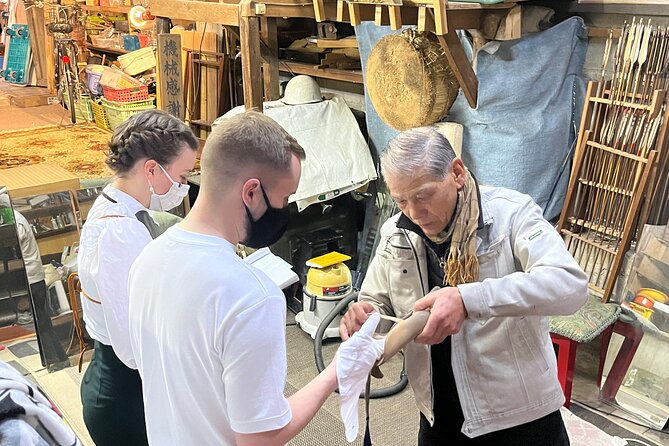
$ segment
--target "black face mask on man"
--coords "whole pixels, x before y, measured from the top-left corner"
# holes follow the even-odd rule
[[[269,246],[275,243],[280,239],[287,229],[289,217],[289,209],[287,206],[282,208],[276,208],[272,207],[261,183],[260,186],[267,208],[264,214],[255,221],[245,203],[246,212],[249,221],[246,238],[242,243],[247,246],[253,248],[260,248]]]

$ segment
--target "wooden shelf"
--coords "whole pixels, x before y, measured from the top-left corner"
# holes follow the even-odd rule
[[[48,231],[39,232],[35,234],[35,238],[39,240],[40,239],[57,235],[65,234],[71,232],[76,233],[76,225],[69,225],[62,228],[48,230]]]
[[[81,5],[82,9],[93,12],[99,12],[104,13],[108,12],[113,13],[119,13],[128,14],[133,6],[99,6]]]
[[[32,218],[36,217],[53,215],[53,213],[57,213],[60,211],[72,211],[72,204],[68,202],[65,203],[36,208],[31,208],[23,210],[19,209],[18,210],[24,217],[28,218]]]
[[[119,55],[127,54],[130,51],[124,50],[126,49],[114,48],[107,48],[91,45],[85,44],[86,48],[90,50]]]
[[[360,84],[364,83],[363,82],[362,70],[349,70],[325,68],[321,69],[312,64],[283,60],[279,60],[279,68],[280,72],[308,75],[310,76]]]

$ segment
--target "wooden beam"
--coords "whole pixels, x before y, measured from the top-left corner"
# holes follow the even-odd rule
[[[419,32],[434,32],[435,28],[433,19],[432,14],[429,13],[427,7],[423,6],[418,8],[418,15],[417,24]]]
[[[376,6],[375,7],[375,21],[374,21],[376,26],[386,26],[390,25],[390,21],[388,15],[384,14],[384,10],[386,9],[386,5],[378,5]]]
[[[35,68],[36,84],[42,87],[47,86],[47,78],[48,74],[47,65],[47,58],[52,57],[52,53],[47,53],[45,48],[46,44],[46,32],[44,16],[44,8],[37,8],[33,7],[26,11],[27,22],[30,32],[30,44],[32,53],[33,65]]]
[[[457,29],[449,24],[448,27],[451,31],[444,35],[437,35],[438,40],[444,49],[450,65],[471,108],[475,108],[477,104],[478,84],[478,80],[472,68],[471,63],[467,57],[460,41],[454,29]]]
[[[360,25],[361,21],[360,12],[360,5],[356,3],[350,3],[348,4],[349,8],[349,12],[350,20],[351,25],[355,26]]]
[[[206,19],[207,22],[228,25],[237,26],[239,22],[239,15],[238,4],[218,3],[193,0],[151,0],[151,11],[153,15],[193,21],[201,21]]]
[[[261,76],[260,37],[259,18],[251,16],[241,16],[239,20],[241,53],[242,57],[242,72],[244,96],[244,104],[246,110],[253,110],[262,112],[262,96],[263,80]],[[241,8],[243,3],[249,2],[244,0],[240,7]]]
[[[324,1],[322,0],[313,0],[313,3],[314,15],[317,22],[322,22],[326,20],[325,18]]]
[[[266,101],[271,101],[279,98],[279,74],[278,51],[277,22],[276,18],[270,17],[261,19],[261,41],[267,47],[269,52],[269,60],[266,59],[262,66],[264,83],[264,97]]]
[[[435,27],[435,34],[440,35],[446,35],[449,31],[446,9],[448,8],[448,0],[433,0],[433,8]]]
[[[363,84],[363,78],[362,71],[356,70],[348,70],[328,68],[320,69],[312,64],[303,63],[291,61],[281,61],[280,66],[280,71],[295,74],[302,74],[311,76],[354,83],[359,84]]]
[[[389,15],[390,21],[390,25],[392,30],[399,30],[402,26],[402,19],[401,8],[398,6],[388,6]]]

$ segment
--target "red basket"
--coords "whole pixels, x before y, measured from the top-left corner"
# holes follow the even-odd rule
[[[140,48],[144,48],[148,46],[149,44],[149,36],[145,34],[140,34],[139,33],[138,38],[140,44]]]
[[[141,86],[137,88],[130,89],[126,89],[118,90],[103,86],[103,91],[104,97],[110,101],[117,102],[131,102],[145,100],[149,99],[148,88],[147,86]]]

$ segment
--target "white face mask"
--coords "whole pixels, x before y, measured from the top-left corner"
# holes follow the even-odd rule
[[[156,194],[152,185],[150,184],[150,190],[151,194],[150,203],[148,209],[156,211],[168,211],[180,205],[184,198],[188,193],[189,189],[189,185],[186,185],[179,182],[175,182],[163,167],[159,163],[158,165],[166,176],[172,183],[171,187],[165,194],[161,195]]]

